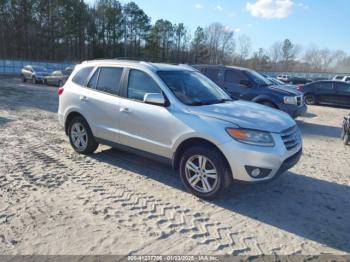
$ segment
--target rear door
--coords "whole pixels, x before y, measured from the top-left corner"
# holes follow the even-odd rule
[[[250,100],[253,98],[251,94],[251,87],[248,87],[239,83],[243,80],[247,81],[251,81],[249,79],[242,71],[238,70],[230,69],[226,69],[223,76],[223,88],[229,93],[232,98],[237,99]]]
[[[337,100],[336,96],[336,92],[334,87],[333,82],[319,82],[316,87],[316,91],[317,97],[319,102],[332,103]]]
[[[338,104],[346,106],[350,106],[350,84],[346,83],[336,83],[335,85],[337,101],[335,102]]]
[[[117,95],[121,86],[123,72],[123,68],[119,67],[100,67],[95,69],[86,87],[80,96],[80,104],[85,117],[86,117],[94,135],[97,138],[118,143],[119,141],[119,117],[120,97]]]

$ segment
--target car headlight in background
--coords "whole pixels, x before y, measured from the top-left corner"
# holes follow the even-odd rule
[[[287,104],[297,104],[297,98],[293,96],[286,96],[288,97],[284,97],[284,103]]]
[[[274,146],[274,141],[270,133],[267,132],[254,130],[246,129],[227,128],[226,130],[229,135],[236,140],[240,142],[253,145],[270,147]]]

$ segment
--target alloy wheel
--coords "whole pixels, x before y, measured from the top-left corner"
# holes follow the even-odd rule
[[[88,136],[87,132],[85,128],[82,124],[78,122],[73,124],[71,130],[71,138],[74,145],[79,151],[83,151],[87,148],[88,142]]]
[[[186,178],[189,185],[195,190],[202,193],[209,193],[215,189],[218,183],[218,173],[216,168],[212,162],[206,157],[201,155],[195,155],[188,159],[186,163],[185,170]]]

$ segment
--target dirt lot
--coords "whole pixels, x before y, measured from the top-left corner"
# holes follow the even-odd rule
[[[322,253],[345,254],[350,253],[350,147],[345,147],[340,140],[340,125],[342,118],[349,110],[327,107],[310,107],[308,115],[298,120],[304,139],[304,155],[298,166],[271,183],[256,185],[234,185],[228,194],[213,202],[202,201],[185,192],[176,173],[167,166],[129,154],[101,146],[96,154],[90,157],[81,156],[74,153],[56,119],[57,103],[56,88],[40,85],[22,84],[19,79],[1,78],[0,86],[0,254],[119,254],[230,254],[248,255],[265,254],[298,254],[313,255]]]

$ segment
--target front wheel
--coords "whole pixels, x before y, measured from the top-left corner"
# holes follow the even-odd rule
[[[84,118],[80,117],[75,117],[69,124],[69,138],[71,145],[75,151],[81,154],[87,155],[91,154],[95,152],[98,146],[98,144],[96,143],[90,128],[88,124]]]
[[[317,103],[316,97],[312,94],[309,94],[305,95],[305,103],[308,105],[316,105]]]
[[[186,189],[198,197],[205,199],[212,199],[225,187],[229,185],[232,179],[229,169],[223,159],[223,155],[215,149],[203,146],[189,148],[182,156],[180,164],[180,173],[181,179]]]
[[[350,141],[350,136],[349,132],[347,132],[344,137],[344,141],[343,139],[344,145],[348,145]]]
[[[261,104],[271,108],[277,109],[277,106],[274,104],[268,101],[263,101],[259,103]]]

